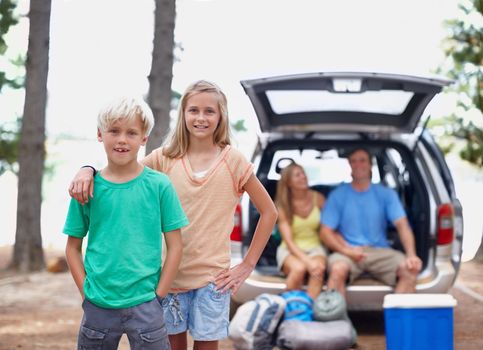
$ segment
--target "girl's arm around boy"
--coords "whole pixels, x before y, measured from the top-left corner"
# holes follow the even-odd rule
[[[217,288],[223,292],[231,289],[233,295],[237,292],[242,283],[246,280],[253,270],[265,247],[275,224],[278,216],[276,208],[272,200],[266,190],[255,175],[253,173],[246,183],[243,188],[247,193],[260,214],[260,216],[252,241],[244,258],[241,263],[218,275],[215,280]]]

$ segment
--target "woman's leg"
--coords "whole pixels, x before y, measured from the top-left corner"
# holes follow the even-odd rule
[[[283,264],[282,270],[287,277],[286,280],[287,290],[301,289],[303,285],[304,280],[307,270],[305,264],[293,255],[289,255],[285,260]]]
[[[321,256],[314,256],[309,258],[313,261],[316,261],[322,271],[321,277],[317,277],[310,275],[309,276],[307,290],[307,294],[314,300],[320,293],[321,292],[324,281],[324,275],[326,267],[326,264],[325,257]]]

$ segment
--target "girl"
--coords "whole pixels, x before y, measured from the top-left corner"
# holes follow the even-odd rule
[[[326,264],[326,252],[319,239],[320,212],[326,198],[320,193],[309,189],[306,175],[302,167],[296,163],[292,163],[282,170],[281,177],[277,185],[276,204],[279,212],[278,227],[283,241],[277,250],[277,264],[287,277],[286,282],[287,290],[301,289],[307,274],[308,274],[308,283],[307,292],[312,299],[316,298],[321,291],[323,282]]]
[[[175,187],[190,224],[182,229],[183,258],[169,294],[162,301],[171,347],[176,350],[187,348],[187,330],[193,338],[195,349],[218,349],[218,340],[228,336],[230,290],[233,295],[253,270],[265,246],[277,218],[276,208],[266,190],[253,173],[253,167],[240,152],[230,146],[229,126],[226,96],[214,83],[199,80],[188,87],[180,101],[177,124],[166,146],[155,150],[142,161],[147,166],[167,174]],[[245,190],[260,213],[260,218],[251,244],[244,259],[240,264],[230,268],[230,233],[232,229],[234,211],[240,197]],[[92,198],[92,170],[82,168],[69,188],[69,194],[81,202],[86,202],[88,193]]]

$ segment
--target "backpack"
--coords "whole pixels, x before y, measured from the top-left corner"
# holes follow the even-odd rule
[[[344,320],[350,325],[351,329],[351,340],[352,344],[355,344],[357,340],[357,333],[349,317],[348,316],[346,303],[345,299],[341,293],[334,289],[332,289],[325,291],[321,292],[317,297],[314,302],[313,311],[315,320],[325,322],[329,321]]]
[[[229,337],[233,342],[234,348],[238,350],[259,350],[272,349],[272,339],[276,328],[283,315],[286,303],[282,296],[267,294],[265,293],[258,296],[253,300],[247,302],[239,307],[229,325]]]
[[[280,295],[285,299],[286,303],[284,315],[284,320],[289,320],[312,321],[313,319],[313,312],[312,308],[313,302],[309,295],[305,291],[301,290],[293,290],[285,292]]]
[[[304,322],[297,320],[289,320],[282,322],[278,330],[277,345],[280,349],[291,349],[295,350],[299,349],[308,350],[345,350],[350,348],[352,341],[351,326],[348,321],[343,320],[324,322]]]
[[[335,289],[325,291],[321,292],[317,297],[314,302],[313,310],[314,314],[314,319],[318,321],[331,321],[345,319],[347,315],[346,303],[344,297]]]

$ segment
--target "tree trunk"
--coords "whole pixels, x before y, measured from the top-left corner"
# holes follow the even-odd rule
[[[483,236],[482,238],[479,247],[475,255],[474,259],[479,262],[483,262]]]
[[[160,146],[169,132],[170,114],[172,94],[171,90],[174,42],[174,32],[176,11],[175,0],[156,0],[155,13],[155,28],[153,44],[152,63],[149,79],[149,87],[148,102],[153,111],[155,121],[155,125],[146,145],[146,153],[148,154],[154,149]]]
[[[41,187],[44,165],[45,151],[44,147],[45,139],[45,121],[47,90],[49,39],[51,4],[51,0],[34,1],[30,2],[29,20],[30,20],[29,38],[26,67],[26,80],[24,109],[19,148],[18,198],[17,203],[17,223],[16,236],[13,259],[10,264],[11,268],[17,269],[23,272],[40,270],[45,266],[42,245],[40,220],[41,214]]]

